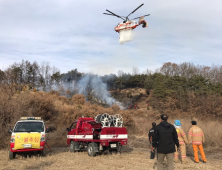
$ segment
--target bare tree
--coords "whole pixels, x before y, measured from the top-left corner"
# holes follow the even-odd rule
[[[152,71],[148,69],[147,68],[144,74],[149,75],[153,74],[152,73]]]
[[[120,69],[117,73],[118,77],[122,77],[124,74],[125,73],[121,70]]]
[[[138,75],[140,72],[138,68],[137,67],[133,67],[132,71],[132,75]]]
[[[48,62],[42,62],[40,66],[39,73],[39,83],[43,88],[43,90],[47,90],[45,89],[47,85],[48,88],[51,84],[51,68]]]

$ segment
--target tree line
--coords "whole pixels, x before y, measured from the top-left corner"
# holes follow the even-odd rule
[[[178,64],[167,62],[169,63],[164,63],[162,67],[153,72],[147,69],[146,72],[140,73],[138,68],[134,67],[132,70],[132,73],[125,73],[120,69],[117,74],[111,74],[102,76],[98,76],[102,79],[102,81],[106,83],[109,90],[117,89],[132,88],[138,87],[141,88],[146,88],[148,93],[150,90],[154,90],[154,94],[156,94],[156,96],[164,98],[164,96],[169,95],[174,92],[183,89],[183,90],[202,91],[204,92],[209,91],[217,93],[221,93],[222,73],[222,66],[217,66],[213,65],[212,67],[195,65],[191,63],[186,63]],[[49,88],[53,85],[61,85],[64,83],[73,83],[73,81],[77,82],[85,75],[91,73],[83,73],[79,72],[76,68],[65,73],[61,73],[59,69],[54,66],[50,66],[48,62],[43,62],[39,65],[35,60],[33,63],[23,60],[19,63],[15,63],[10,66],[4,70],[0,70],[0,80],[1,84],[7,83],[18,84],[28,84],[34,88],[43,87],[43,91],[45,87]]]

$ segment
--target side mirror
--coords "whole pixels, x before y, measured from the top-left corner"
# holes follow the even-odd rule
[[[49,133],[50,131],[50,129],[48,128],[46,128],[46,133]]]
[[[9,129],[8,132],[10,134],[12,134],[12,129]]]
[[[70,130],[68,127],[67,129],[68,133]]]

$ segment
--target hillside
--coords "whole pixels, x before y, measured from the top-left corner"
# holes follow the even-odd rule
[[[156,166],[155,160],[149,160],[150,145],[147,138],[148,131],[151,127],[151,123],[155,121],[156,123],[160,122],[159,116],[163,113],[163,110],[154,107],[153,102],[155,103],[152,90],[148,95],[145,88],[132,88],[110,91],[112,97],[124,104],[128,104],[122,111],[118,105],[108,106],[100,102],[93,100],[86,101],[84,95],[74,95],[71,99],[60,95],[59,92],[53,91],[47,92],[27,90],[19,91],[14,90],[12,85],[6,91],[0,90],[0,104],[5,107],[2,111],[4,117],[1,120],[1,125],[0,152],[2,156],[0,169],[12,169],[16,165],[22,169],[61,169],[61,167],[74,168],[80,168],[87,169],[92,166],[91,161],[95,159],[105,163],[93,164],[96,169],[147,169],[146,165],[151,169]],[[85,152],[73,154],[68,151],[69,149],[66,143],[66,129],[73,121],[82,116],[89,117],[93,117],[103,113],[115,114],[117,113],[122,115],[124,119],[124,125],[127,129],[129,136],[128,146],[124,148],[122,155],[104,155],[93,158],[89,158]],[[7,157],[10,136],[7,132],[21,116],[40,116],[45,120],[46,126],[50,127],[52,131],[47,136],[47,143],[52,149],[52,153],[47,150],[48,156],[45,158],[34,157],[25,159],[20,155],[13,162],[9,162]],[[191,169],[220,169],[221,164],[217,159],[222,156],[221,146],[222,134],[219,132],[222,126],[218,118],[216,121],[214,116],[203,119],[203,117],[198,117],[198,114],[190,116],[189,112],[180,112],[179,109],[172,112],[167,112],[170,117],[168,121],[173,124],[175,119],[180,119],[184,130],[186,134],[191,126],[190,121],[194,119],[197,120],[198,124],[204,131],[206,137],[206,141],[204,147],[208,161],[207,165],[201,164],[197,166],[193,161],[193,152],[191,146],[187,146],[188,163],[184,165],[176,164],[176,168]],[[138,105],[139,108],[128,109],[128,105]],[[73,159],[67,162],[67,157]],[[87,163],[83,163],[82,160],[88,160]],[[147,101],[150,107],[147,110]],[[130,164],[130,168],[128,165],[130,159]],[[115,165],[111,164],[115,161]],[[74,159],[77,163],[73,162]]]
[[[164,111],[155,107],[155,101],[151,90],[149,96],[144,88],[130,88],[114,91],[109,91],[116,100],[121,102],[125,109],[121,110],[118,105],[108,106],[95,101],[91,102],[90,100],[86,101],[84,95],[74,95],[71,99],[60,95],[57,91],[45,92],[40,91],[34,92],[27,90],[19,92],[11,90],[6,92],[0,91],[1,94],[0,103],[5,108],[0,111],[3,113],[1,121],[1,130],[0,147],[3,148],[7,147],[10,136],[7,132],[21,116],[41,116],[45,121],[47,126],[51,127],[53,132],[50,133],[48,141],[51,146],[66,146],[66,128],[70,126],[71,123],[79,117],[94,117],[100,114],[107,113],[113,115],[118,113],[123,116],[124,121],[124,125],[127,129],[130,136],[146,138],[149,130],[153,121],[159,122],[161,118],[159,118],[162,113],[167,113],[169,116],[169,120],[172,124],[175,119],[179,119],[184,123],[183,127],[186,132],[190,126],[190,121],[194,119],[198,121],[198,124],[203,125],[207,122],[209,124],[220,126],[220,117],[210,116],[201,117],[197,114],[191,114],[188,112],[182,112],[178,109],[173,111],[165,109]],[[209,138],[207,144],[209,146],[221,146],[222,135],[218,135],[219,131],[214,131],[214,129],[203,126],[204,134]],[[172,105],[174,101],[163,103],[167,105]],[[136,104],[139,108],[133,109]],[[149,103],[149,107],[147,109],[147,103]],[[129,109],[130,105],[132,105],[132,109]],[[213,133],[214,138],[210,137]]]
[[[39,64],[36,62],[31,63],[31,62],[22,60],[20,63],[15,63],[4,70],[0,70],[0,90],[4,93],[1,100],[8,101],[4,97],[8,98],[12,97],[15,93],[19,93],[26,90],[35,91],[43,91],[47,92],[54,91],[58,91],[60,95],[72,98],[73,95],[80,94],[84,95],[85,99],[92,104],[96,104],[103,107],[108,108],[115,103],[122,109],[125,109],[132,105],[138,104],[140,108],[138,112],[148,113],[148,111],[143,110],[149,102],[150,115],[158,115],[164,113],[174,116],[181,115],[191,118],[197,117],[203,119],[207,117],[211,120],[222,119],[222,75],[221,71],[222,66],[213,66],[211,67],[195,65],[191,63],[185,63],[177,64],[169,62],[164,64],[154,72],[148,70],[140,74],[136,67],[131,75],[120,70],[117,75],[113,74],[101,76],[89,73],[81,73],[76,69],[71,70],[66,73],[61,74],[57,68],[52,69],[49,64]],[[4,118],[5,113],[10,114],[6,104],[0,104],[0,108],[4,111],[0,111],[1,116]],[[4,120],[6,124],[8,120]]]
[[[146,89],[142,88],[128,88],[126,89],[118,90],[114,90],[110,91],[113,97],[115,98],[126,106],[125,109],[129,109],[136,113],[133,114],[143,116],[148,115],[152,117],[158,118],[162,114],[168,114],[172,118],[181,117],[189,119],[193,119],[198,118],[198,119],[217,120],[222,120],[221,102],[219,97],[211,98],[210,96],[200,97],[194,93],[192,95],[191,93],[192,99],[190,108],[186,109],[181,109],[179,99],[175,98],[175,96],[168,96],[163,100],[157,97],[153,94],[153,90],[150,90],[148,95]],[[134,105],[138,105],[139,109],[134,109]],[[214,109],[217,114],[210,113]],[[147,103],[149,107],[147,109]],[[206,110],[202,112],[201,110]],[[185,106],[188,107],[190,106]]]

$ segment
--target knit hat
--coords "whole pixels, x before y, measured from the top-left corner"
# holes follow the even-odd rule
[[[155,127],[156,125],[155,121],[154,123],[153,121],[152,126]]]
[[[191,123],[192,125],[196,125],[198,123],[195,121],[191,121]]]
[[[167,120],[168,118],[168,116],[164,114],[162,114],[161,117],[162,120]]]
[[[174,124],[177,126],[181,126],[180,120],[175,120]]]

